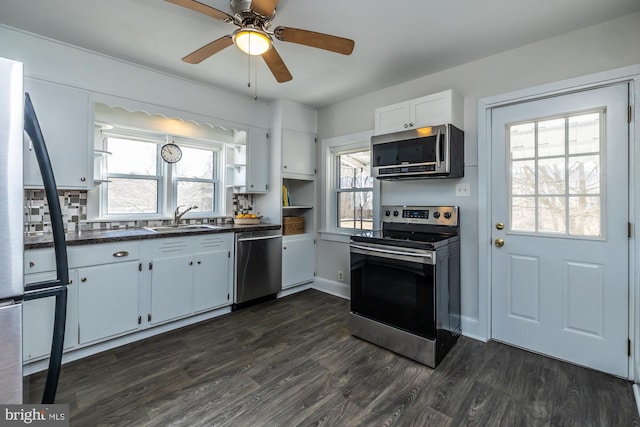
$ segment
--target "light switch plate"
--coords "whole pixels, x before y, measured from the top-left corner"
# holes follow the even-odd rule
[[[460,183],[462,184],[457,184],[455,187],[455,191],[456,197],[468,197],[471,195],[470,192],[470,184],[468,183]]]

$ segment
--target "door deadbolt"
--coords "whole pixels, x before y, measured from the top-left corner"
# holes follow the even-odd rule
[[[504,228],[504,224],[501,222],[499,222],[495,224],[496,229],[501,230],[505,229]]]
[[[499,248],[504,246],[505,241],[501,238],[497,238],[499,239],[495,239],[495,246]]]

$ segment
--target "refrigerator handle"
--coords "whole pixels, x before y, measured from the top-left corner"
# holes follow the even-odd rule
[[[33,143],[33,149],[37,159],[42,177],[50,212],[54,243],[56,262],[57,281],[60,287],[57,292],[56,299],[52,345],[46,382],[42,400],[42,404],[54,404],[61,366],[66,320],[68,269],[68,264],[63,219],[54,176],[46,145],[29,94],[25,93],[24,129]]]

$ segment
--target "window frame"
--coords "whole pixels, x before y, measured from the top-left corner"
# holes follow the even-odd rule
[[[154,132],[120,127],[116,127],[101,131],[102,146],[108,149],[106,138],[111,137],[152,143],[156,144],[156,175],[110,174],[105,170],[105,176],[107,180],[111,178],[138,179],[155,179],[157,183],[157,213],[132,213],[108,214],[108,187],[104,185],[99,186],[99,216],[96,220],[119,221],[158,220],[171,219],[177,206],[177,186],[179,181],[190,182],[212,182],[214,187],[213,211],[193,211],[188,213],[190,218],[206,218],[225,215],[221,211],[224,207],[224,194],[221,175],[223,156],[223,149],[226,142],[189,138]],[[213,179],[194,178],[181,178],[177,177],[175,164],[169,164],[162,159],[160,152],[162,146],[167,143],[174,143],[181,147],[209,150],[214,152]]]
[[[363,187],[341,188],[339,184],[341,180],[341,156],[358,152],[369,151],[370,165],[371,163],[371,146],[367,147],[355,148],[354,147],[344,148],[336,148],[332,150],[334,166],[335,199],[334,218],[334,222],[336,230],[344,232],[352,233],[364,231],[369,229],[367,229],[352,227],[344,227],[340,225],[340,198],[343,193],[358,193],[371,192],[372,202],[372,211],[373,209],[373,182],[375,182],[375,178],[371,177],[371,167],[369,171],[369,175],[372,179],[372,187]],[[374,223],[373,218],[372,216],[371,226],[373,229]],[[355,217],[353,221],[358,221]]]
[[[105,176],[108,182],[111,178],[156,180],[157,196],[156,200],[157,206],[157,211],[153,213],[143,213],[137,214],[133,213],[111,214],[108,213],[108,188],[105,184],[100,186],[99,218],[111,220],[134,219],[153,219],[162,216],[163,208],[165,201],[163,190],[166,180],[163,164],[160,153],[160,147],[166,141],[165,137],[153,132],[142,132],[118,128],[114,128],[107,131],[102,131],[102,141],[103,147],[108,148],[107,138],[111,137],[156,144],[156,175],[119,174],[109,174],[107,168],[105,168]]]
[[[507,186],[508,190],[508,202],[509,227],[507,234],[599,241],[606,240],[606,211],[602,208],[606,207],[606,193],[602,191],[606,184],[606,130],[604,125],[606,121],[606,109],[602,107],[571,111],[556,115],[539,117],[507,124],[506,131],[506,153],[510,153],[510,129],[514,126],[531,123],[534,125],[534,153],[533,157],[516,158],[517,161],[534,161],[535,181],[534,195],[514,195],[512,185],[513,178],[511,169],[514,161],[509,155],[506,156],[508,176]],[[569,146],[570,141],[569,130],[569,122],[571,118],[596,112],[599,116],[599,149],[597,153],[600,161],[599,174],[599,191],[597,195],[588,193],[582,194],[570,194],[570,188],[569,167],[570,159],[595,155],[595,152],[581,153],[570,153]],[[600,235],[593,235],[570,234],[570,222],[569,201],[571,197],[596,197],[600,199]],[[538,156],[538,123],[555,119],[564,119],[564,154],[542,156]],[[561,232],[539,231],[539,214],[538,203],[540,197],[553,197],[564,198],[565,202],[564,222],[565,230]],[[564,194],[540,194],[538,176],[539,160],[562,159],[564,166]],[[534,221],[535,231],[512,229],[513,219],[513,197],[530,198],[534,200]]]
[[[171,141],[181,147],[191,148],[210,151],[214,153],[213,166],[213,176],[211,179],[199,178],[190,178],[178,177],[176,171],[176,164],[168,165],[168,179],[171,187],[168,191],[171,196],[168,201],[168,210],[175,209],[177,205],[178,196],[177,189],[179,182],[191,182],[212,183],[214,195],[213,200],[213,211],[194,211],[190,212],[190,216],[195,217],[204,217],[221,216],[220,210],[222,205],[223,189],[221,184],[221,174],[223,159],[223,150],[225,143],[220,142],[191,139],[180,137],[174,137]]]
[[[337,222],[336,175],[335,171],[336,167],[335,154],[344,150],[360,151],[364,149],[371,149],[370,140],[374,133],[372,130],[325,139],[321,141],[321,169],[322,175],[321,179],[324,189],[323,199],[325,205],[321,211],[321,228],[319,232],[323,240],[345,243],[349,243],[349,236],[360,230],[354,229],[337,228]],[[379,223],[380,199],[380,185],[378,180],[374,180],[373,185],[373,228],[375,229]]]

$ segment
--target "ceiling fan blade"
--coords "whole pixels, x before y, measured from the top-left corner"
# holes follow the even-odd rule
[[[251,5],[252,10],[263,16],[270,18],[273,14],[277,5],[279,0],[252,0]]]
[[[269,50],[262,55],[262,57],[276,79],[280,83],[286,82],[292,80],[292,76],[276,49],[272,46]]]
[[[350,55],[354,49],[355,43],[353,40],[311,31],[286,27],[278,27],[273,31],[276,38],[283,41],[304,45],[334,52],[346,55]]]
[[[195,0],[164,0],[166,1],[201,13],[216,19],[232,22],[234,21],[232,16],[224,12]]]
[[[193,64],[197,64],[208,58],[218,52],[227,47],[231,46],[233,43],[232,37],[230,35],[226,35],[206,45],[186,56],[181,59],[185,62]]]

